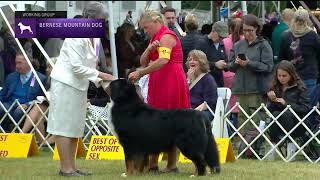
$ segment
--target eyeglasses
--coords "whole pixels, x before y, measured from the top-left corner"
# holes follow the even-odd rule
[[[243,29],[243,32],[253,32],[255,30],[253,29]]]

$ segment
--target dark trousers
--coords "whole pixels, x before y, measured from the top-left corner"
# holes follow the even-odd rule
[[[9,113],[15,121],[15,122],[19,122],[21,118],[24,114],[21,108],[16,104],[10,110]],[[7,132],[11,131],[10,125],[13,124],[9,117],[8,113],[5,118],[1,123],[0,126]],[[0,108],[0,121],[1,121],[5,114],[5,110],[1,107]],[[12,104],[6,102],[2,102],[2,103],[6,109],[7,110],[9,110],[9,109]]]
[[[291,113],[292,112],[288,110],[280,116],[277,120],[286,131],[288,132],[295,126],[299,123],[299,120]],[[283,131],[275,121],[270,127],[269,130],[269,135],[271,139],[272,142],[276,142],[280,141],[283,136],[285,136],[285,134]],[[307,130],[302,126],[304,125],[300,125],[289,135],[294,138],[303,136],[303,133]],[[273,116],[276,117],[282,112],[279,111],[276,111],[272,112]],[[298,113],[299,117],[303,117],[304,116],[300,116]]]

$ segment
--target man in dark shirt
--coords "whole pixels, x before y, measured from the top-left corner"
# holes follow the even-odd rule
[[[177,21],[182,30],[185,31],[185,15],[183,15],[180,11],[178,18],[177,16]]]
[[[226,58],[225,49],[222,40],[223,38],[227,37],[228,33],[228,29],[227,24],[221,21],[217,21],[219,22],[214,23],[212,27],[212,31],[207,35],[203,36],[203,38],[199,39],[195,45],[195,49],[197,49],[203,51],[206,55],[209,62],[210,69],[210,73],[214,78],[219,88],[224,86],[223,79],[223,75],[222,71],[225,67],[226,65],[226,61],[225,63]]]
[[[175,26],[176,18],[176,12],[174,8],[169,7],[165,7],[162,12],[162,13],[164,16],[167,22],[168,28],[173,31],[174,31],[177,36],[181,39],[182,35],[180,34],[178,30]]]

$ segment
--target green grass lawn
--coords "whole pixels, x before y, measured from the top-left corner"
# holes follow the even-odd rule
[[[286,163],[282,161],[269,161],[247,160],[238,160],[235,162],[222,165],[222,172],[217,175],[210,175],[198,178],[201,179],[245,179],[243,180],[277,179],[281,180],[286,179],[304,179],[319,179],[320,175],[320,164],[312,164],[307,161],[302,161],[290,163]],[[39,155],[25,159],[8,159],[0,158],[0,180],[12,179],[16,180],[17,179],[63,179],[58,176],[59,161],[52,160],[52,152],[41,151]],[[77,160],[77,164],[80,169],[87,170],[94,173],[94,175],[85,179],[101,179],[105,180],[114,179],[123,179],[119,176],[125,171],[124,161],[90,160],[81,160]],[[179,163],[178,166],[180,170],[180,174],[159,174],[161,175],[147,174],[129,178],[130,179],[186,179],[193,173],[194,169],[193,164],[183,164]],[[162,169],[166,163],[161,161],[160,166]],[[82,178],[74,178],[77,179],[84,179]]]

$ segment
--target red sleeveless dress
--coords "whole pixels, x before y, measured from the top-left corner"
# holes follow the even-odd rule
[[[190,108],[190,100],[189,91],[185,74],[183,70],[182,61],[183,63],[183,55],[182,50],[181,43],[179,39],[173,31],[169,30],[166,26],[162,26],[156,35],[151,39],[150,43],[156,40],[160,41],[161,37],[166,34],[172,34],[176,39],[176,45],[172,49],[170,58],[169,62],[158,70],[151,73],[150,74],[148,86],[148,104],[154,108],[165,109],[175,109]],[[154,61],[158,59],[158,55],[159,55],[157,50],[153,50],[149,56],[150,61]]]

